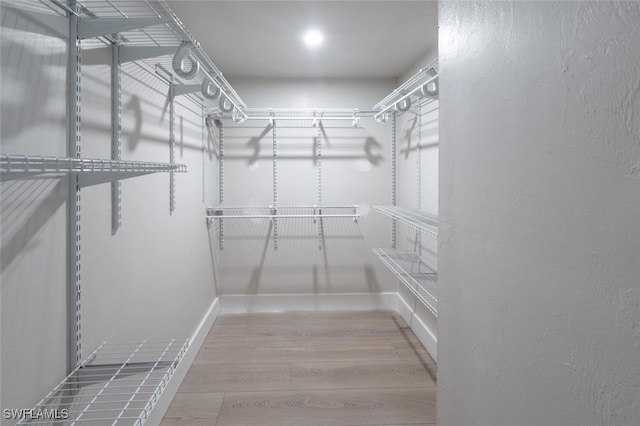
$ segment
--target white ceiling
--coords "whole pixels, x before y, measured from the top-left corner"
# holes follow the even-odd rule
[[[226,77],[306,78],[311,77],[336,78],[349,78],[400,77],[411,66],[429,51],[437,46],[437,1],[416,1],[391,0],[383,1],[206,1],[173,0],[168,3]],[[303,32],[310,27],[321,29],[327,39],[320,48],[311,51],[301,42]]]

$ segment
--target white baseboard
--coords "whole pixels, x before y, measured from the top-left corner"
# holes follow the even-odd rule
[[[267,312],[302,311],[324,311],[347,310],[368,310],[385,309],[397,311],[398,298],[396,293],[347,293],[343,294],[281,294],[259,295],[221,295],[221,312],[228,313]]]
[[[416,315],[410,305],[402,297],[399,293],[397,293],[398,305],[397,311],[403,318],[406,322],[431,356],[437,363],[437,336],[435,330],[430,330],[428,326],[424,323],[420,317]]]
[[[189,341],[189,347],[158,400],[155,407],[151,411],[150,415],[146,422],[151,425],[159,425],[177,392],[181,384],[203,343],[214,322],[221,310],[220,298],[218,296],[212,303],[200,323],[197,327]]]

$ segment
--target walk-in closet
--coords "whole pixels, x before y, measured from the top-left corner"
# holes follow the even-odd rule
[[[0,4],[0,243],[0,406],[3,424],[83,425],[429,425],[637,425],[640,421],[640,92],[640,4],[633,2],[445,1],[3,0]]]

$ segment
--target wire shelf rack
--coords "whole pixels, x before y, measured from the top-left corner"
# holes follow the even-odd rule
[[[385,206],[377,205],[372,208],[379,212],[410,226],[415,229],[437,240],[439,223],[437,217],[430,215],[423,211],[416,208],[412,208],[395,206]]]
[[[172,50],[162,55],[138,61],[154,71],[159,66],[167,70],[172,70],[173,56],[182,42],[191,43],[190,56],[197,60],[202,70],[191,80],[185,80],[175,75],[176,80],[185,84],[202,84],[207,75],[233,105],[240,109],[245,109],[246,105],[194,37],[164,0],[84,0],[77,3],[81,5],[80,18],[133,19],[157,19],[165,21],[156,25],[130,30],[118,31],[119,42],[122,46],[149,47],[165,47]],[[205,104],[205,98],[196,92],[192,95]],[[64,8],[66,2],[62,0],[56,0],[56,4]]]
[[[272,123],[277,120],[279,126],[284,127],[300,127],[304,122],[304,127],[315,127],[321,124],[329,124],[339,127],[357,127],[361,118],[373,117],[374,111],[365,111],[354,108],[350,109],[346,108],[320,108],[308,109],[280,108],[249,108],[245,110],[245,117],[241,118],[237,115],[230,113],[225,113],[218,111],[209,111],[211,117],[219,119],[232,119],[237,122],[243,122],[246,120],[259,121],[263,124]]]
[[[131,344],[104,343],[97,349],[18,422],[18,424],[50,424],[131,425],[140,425],[144,424],[182,359],[189,345],[188,341],[147,341]]]
[[[156,162],[97,159],[19,155],[6,155],[2,154],[0,157],[0,172],[4,174],[17,173],[58,173],[81,172],[124,172],[128,173],[137,172],[151,173],[158,172],[186,172],[186,165]]]
[[[374,116],[378,121],[382,122],[386,121],[385,114],[394,108],[401,112],[407,111],[411,104],[410,96],[416,96],[420,98],[426,97],[430,103],[438,97],[438,86],[437,84],[439,72],[439,64],[438,60],[434,60],[426,66],[422,68],[383,99],[376,104],[373,108],[376,112]],[[429,90],[430,85],[435,85],[435,91]]]
[[[357,205],[327,205],[305,204],[277,204],[273,205],[257,204],[243,204],[241,205],[220,205],[208,207],[206,211],[206,216],[208,220],[221,219],[258,219],[265,218],[269,219],[290,218],[350,218],[356,220],[361,216]]]
[[[430,311],[437,317],[437,290],[438,284],[437,273],[433,267],[432,267],[418,255],[412,252],[399,250],[378,248],[373,250],[378,257]]]

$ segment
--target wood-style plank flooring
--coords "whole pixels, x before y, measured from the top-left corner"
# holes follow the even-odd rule
[[[390,311],[369,311],[365,312],[307,312],[268,314],[227,314],[218,317],[165,416],[161,425],[188,424],[228,426],[251,425],[339,426],[356,425],[418,425],[435,424],[436,382],[435,363],[400,316]]]

